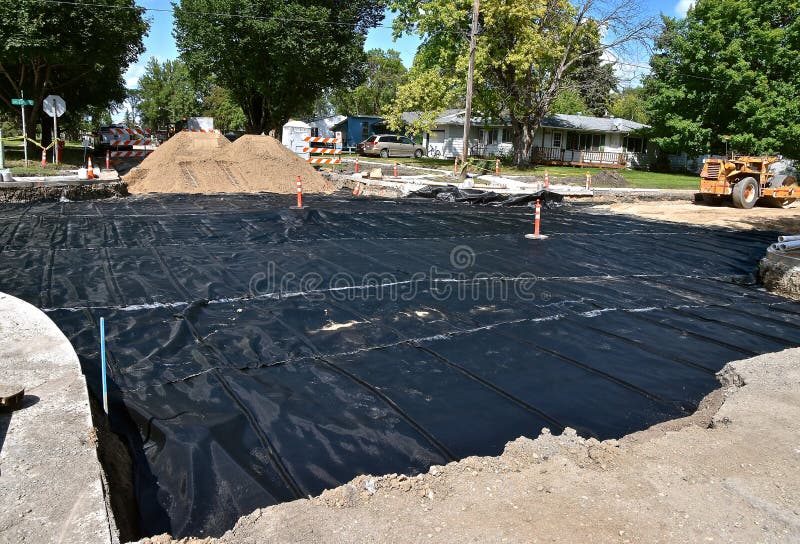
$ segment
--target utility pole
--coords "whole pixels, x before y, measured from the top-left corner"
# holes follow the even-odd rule
[[[466,96],[464,127],[462,155],[462,168],[460,178],[462,181],[466,179],[466,167],[467,161],[471,116],[473,89],[473,81],[475,60],[476,48],[476,42],[478,30],[479,8],[479,0],[474,0],[473,4],[472,23],[471,31]]]

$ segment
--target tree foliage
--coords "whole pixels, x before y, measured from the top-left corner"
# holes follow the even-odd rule
[[[184,62],[179,59],[161,62],[153,56],[146,65],[144,74],[140,77],[136,95],[139,99],[138,106],[143,126],[153,129],[165,126],[169,123],[177,121],[184,117],[200,115],[202,109],[204,96],[207,90],[198,87],[190,77],[189,71]]]
[[[0,1],[0,110],[19,111],[11,103],[11,98],[18,98],[23,91],[26,98],[35,100],[35,106],[26,109],[28,132],[32,134],[41,115],[42,99],[51,93],[64,97],[70,112],[83,112],[91,106],[107,109],[111,104],[123,102],[126,94],[123,75],[127,68],[143,51],[142,37],[149,28],[143,17],[143,10],[135,8],[134,0],[95,0],[91,6],[50,4],[33,0]]]
[[[642,88],[628,88],[612,95],[609,111],[613,116],[634,121],[640,123],[645,124],[649,124],[649,117],[647,113],[647,106],[645,94]]]
[[[392,49],[385,51],[381,49],[372,49],[367,51],[365,65],[362,70],[366,76],[365,82],[354,88],[346,88],[338,87],[333,91],[330,100],[337,114],[348,115],[381,115],[385,109],[396,97],[398,88],[405,80],[407,70],[403,64],[399,52]]]
[[[246,123],[246,118],[241,108],[233,99],[228,91],[216,84],[212,84],[210,90],[203,99],[203,115],[213,117],[215,128],[225,131],[238,131],[243,129]]]
[[[476,112],[490,118],[508,117],[511,125],[515,164],[526,165],[531,161],[535,132],[564,88],[579,88],[580,69],[593,64],[602,53],[648,37],[654,22],[640,17],[637,3],[623,0],[587,0],[575,5],[566,0],[486,0],[481,3],[481,28],[477,43],[474,105]],[[453,104],[463,104],[468,54],[467,34],[471,17],[471,3],[467,0],[429,0],[421,10],[416,0],[391,0],[391,6],[400,12],[395,21],[395,33],[412,32],[424,38],[409,74],[409,81],[398,90],[398,97],[391,110],[391,124],[397,127],[401,111],[412,109],[426,112],[410,128],[419,131],[427,129],[437,113]],[[601,28],[605,37],[601,41]]]
[[[729,134],[731,148],[740,152],[760,154],[780,153],[795,157],[800,156],[800,24],[797,1],[791,0],[698,0],[683,21],[664,17],[664,29],[656,43],[657,52],[651,59],[652,73],[644,82],[656,143],[669,152],[687,151],[691,154],[724,151],[723,135]]]
[[[178,49],[194,77],[198,80],[213,77],[218,84],[230,91],[232,97],[241,107],[247,120],[247,131],[255,133],[279,129],[295,112],[309,110],[324,90],[340,85],[355,87],[362,81],[363,47],[366,30],[382,20],[384,7],[382,1],[354,0],[345,3],[326,0],[180,0],[175,9],[175,33]]]

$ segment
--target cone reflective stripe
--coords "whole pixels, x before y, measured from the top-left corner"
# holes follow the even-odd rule
[[[355,161],[355,173],[358,173],[359,171],[359,160],[358,156],[356,156]]]
[[[46,149],[43,148],[42,151],[42,157],[41,162],[42,166],[46,166],[47,162],[46,153]]]
[[[500,170],[500,163],[499,159],[496,159],[495,170],[495,175],[498,176],[499,176]]]
[[[545,171],[545,188],[549,188],[550,184],[549,179],[549,175],[548,171]]]
[[[94,177],[92,160],[91,155],[88,157],[87,170],[87,175],[88,179],[93,179]]]
[[[394,162],[393,171],[393,177],[396,178],[398,177],[398,166],[397,162]]]
[[[107,170],[110,169],[110,150],[107,150],[106,155],[106,168]]]
[[[297,179],[297,206],[298,208],[302,208],[302,178],[298,174]]]

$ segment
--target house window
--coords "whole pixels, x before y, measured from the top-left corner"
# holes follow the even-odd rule
[[[568,148],[572,150],[589,151],[602,151],[605,145],[605,134],[575,133],[570,133],[568,139]]]
[[[369,122],[363,121],[365,122],[361,122],[361,136],[362,140],[364,140],[368,138],[370,134],[370,127]]]
[[[487,144],[492,145],[497,143],[499,139],[498,137],[497,130],[492,129],[488,131],[487,138]]]
[[[311,130],[311,134],[309,134],[313,137],[318,137],[319,135],[319,128],[317,127],[312,127]]]
[[[552,138],[552,147],[555,148],[561,148],[562,142],[562,133],[560,132],[554,132]]]
[[[645,140],[642,138],[626,137],[624,140],[624,148],[626,152],[641,153],[645,152]]]

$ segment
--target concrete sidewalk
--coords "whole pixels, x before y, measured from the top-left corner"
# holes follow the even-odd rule
[[[32,305],[0,292],[0,384],[18,384],[25,387],[25,398],[21,408],[12,412],[0,412],[0,543],[96,543],[117,542],[116,530],[105,503],[101,468],[97,457],[86,384],[76,355],[69,341],[46,315]]]

